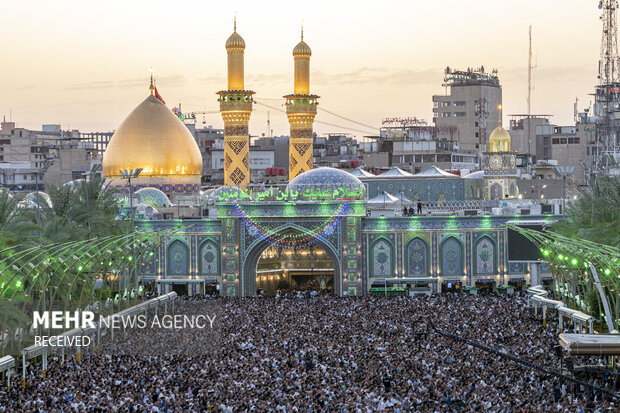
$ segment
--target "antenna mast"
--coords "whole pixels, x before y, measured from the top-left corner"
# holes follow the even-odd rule
[[[527,108],[528,130],[528,156],[532,157],[531,156],[531,103],[532,81],[532,69],[537,66],[532,66],[532,27],[530,24],[529,29],[529,42],[528,65],[528,81],[527,104]]]
[[[596,130],[596,140],[594,150],[594,161],[592,167],[594,174],[612,174],[620,161],[620,145],[619,141],[620,135],[620,87],[619,64],[617,40],[617,28],[616,21],[618,5],[617,0],[600,0],[598,6],[602,11],[601,19],[603,23],[601,46],[598,74],[599,83],[596,89],[594,113],[599,119]]]
[[[267,111],[267,120],[268,136],[271,137],[272,137],[271,133],[270,120],[270,111]]]

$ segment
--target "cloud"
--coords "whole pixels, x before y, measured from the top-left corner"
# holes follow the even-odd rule
[[[215,83],[216,84],[221,84],[226,82],[226,77],[220,74],[219,75],[215,75],[207,77],[201,78],[197,78],[196,80],[201,83],[211,84]]]
[[[532,73],[533,79],[542,80],[553,82],[583,82],[591,79],[596,83],[596,65],[586,64],[587,65],[571,66],[547,67],[539,66],[533,69]],[[527,66],[518,66],[500,70],[499,75],[500,81],[527,81]]]
[[[134,78],[132,79],[110,80],[96,81],[92,82],[75,84],[67,86],[64,90],[77,90],[100,89],[115,89],[122,88],[124,89],[138,87],[143,87],[148,84],[148,79],[142,78]],[[181,75],[172,75],[168,76],[161,76],[156,78],[157,83],[168,88],[180,87],[187,84],[187,80],[185,76]]]
[[[383,67],[363,67],[349,72],[333,73],[327,73],[320,70],[312,73],[313,80],[318,83],[327,84],[408,84],[406,85],[436,83],[438,78],[441,79],[443,73],[442,69],[432,68],[419,70],[411,69],[395,69]]]
[[[251,84],[263,85],[266,84],[285,84],[292,81],[292,74],[285,74],[282,73],[278,74],[263,74],[253,75],[249,76],[247,82]]]

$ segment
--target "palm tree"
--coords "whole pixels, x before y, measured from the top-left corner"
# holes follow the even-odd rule
[[[115,234],[127,233],[131,227],[125,222],[115,220],[119,213],[119,209],[118,202],[106,183],[105,179],[95,175],[93,178],[87,181],[82,181],[77,188],[75,200],[69,214],[75,222],[87,229],[88,237],[103,236]]]
[[[574,203],[567,208],[569,222],[559,222],[554,226],[554,230],[566,236],[571,237],[585,238],[591,241],[617,247],[620,243],[620,177],[602,176],[598,176],[592,188],[578,188],[579,194]]]
[[[0,192],[0,250],[18,244],[24,243],[33,240],[34,234],[36,227],[34,223],[33,218],[28,209],[18,207],[19,200],[14,197],[5,190]]]
[[[105,179],[94,175],[91,180],[82,180],[73,186],[67,185],[58,186],[48,185],[46,189],[50,197],[52,206],[43,205],[42,237],[50,242],[61,242],[82,240],[111,235],[127,233],[131,230],[131,226],[126,222],[116,220],[119,210],[118,204],[111,191],[105,183]]]

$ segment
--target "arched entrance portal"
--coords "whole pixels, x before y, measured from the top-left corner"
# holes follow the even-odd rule
[[[287,282],[290,288],[294,290],[314,289],[314,287],[322,288],[337,295],[341,295],[342,285],[342,274],[340,262],[333,248],[321,239],[316,239],[310,245],[302,245],[296,248],[284,248],[264,240],[255,245],[248,254],[242,267],[241,296],[255,296],[260,288],[268,294],[275,293],[279,281],[283,288]],[[286,233],[304,235],[299,231],[294,231],[290,229]],[[279,235],[284,236],[285,232]]]
[[[296,248],[284,248],[272,245],[265,249],[261,254],[257,264],[256,275],[257,291],[271,297],[279,290],[284,291],[315,291],[319,293],[334,293],[334,264],[330,256],[321,246],[313,244]]]

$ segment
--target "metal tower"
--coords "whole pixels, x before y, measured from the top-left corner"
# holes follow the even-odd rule
[[[596,140],[593,150],[593,159],[592,172],[596,174],[612,174],[618,172],[618,164],[620,158],[620,72],[617,39],[617,28],[616,21],[618,5],[617,0],[600,0],[598,6],[602,11],[601,19],[603,23],[601,46],[598,73],[599,84],[596,88],[594,112],[599,118],[596,129]]]

